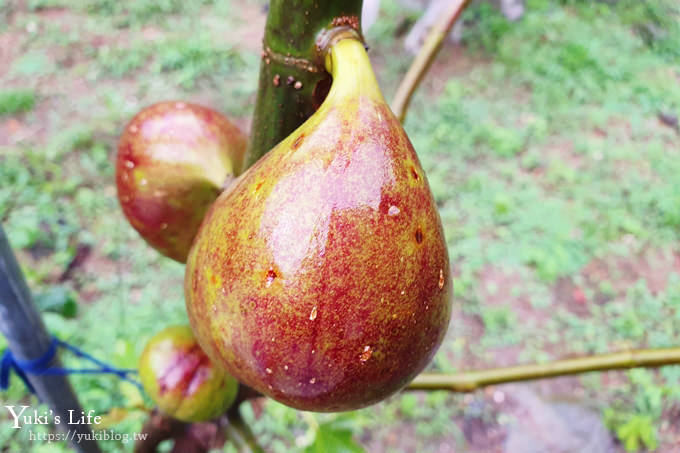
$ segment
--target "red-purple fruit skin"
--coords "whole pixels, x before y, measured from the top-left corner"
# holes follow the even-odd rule
[[[236,396],[238,385],[236,380],[219,367],[212,363],[197,343],[189,326],[180,325],[167,327],[150,339],[140,357],[139,372],[142,383],[146,392],[162,411],[180,420],[191,422],[207,421],[223,414],[232,404]]]
[[[423,170],[404,130],[387,106],[368,97],[356,99],[331,107],[320,122],[306,124],[262,158],[218,198],[208,213],[186,263],[185,294],[189,318],[200,345],[212,359],[221,364],[240,381],[293,408],[316,411],[345,411],[370,405],[401,389],[428,364],[445,334],[450,317],[452,284],[441,222]]]
[[[137,114],[126,127],[119,141],[116,165],[116,181],[119,200],[125,215],[131,224],[148,243],[164,255],[184,263],[191,245],[206,211],[219,194],[226,180],[240,173],[246,146],[246,138],[240,130],[222,115],[208,108],[184,102],[162,102],[146,108]]]

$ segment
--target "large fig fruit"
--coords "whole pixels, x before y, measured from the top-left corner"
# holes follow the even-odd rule
[[[217,112],[202,106],[181,102],[163,102],[146,108],[137,114],[126,127],[119,141],[116,169],[116,180],[119,200],[124,213],[131,224],[147,242],[162,254],[181,262],[186,261],[189,249],[207,209],[218,196],[225,182],[240,172],[246,146],[246,138],[238,128]]]
[[[443,339],[450,317],[452,283],[442,226],[428,182],[406,133],[383,99],[362,42],[347,38],[334,43],[325,63],[334,78],[329,94],[317,112],[239,178],[210,208],[188,258],[185,279],[186,302],[192,328],[206,353],[244,383],[291,407],[315,411],[344,411],[370,405],[401,389],[427,365]]]
[[[197,343],[189,326],[170,326],[156,334],[147,344],[140,358],[139,369],[140,377],[145,391],[163,412],[175,418],[188,422],[208,421],[223,414],[235,400],[238,388],[238,382],[220,367],[212,363]]]

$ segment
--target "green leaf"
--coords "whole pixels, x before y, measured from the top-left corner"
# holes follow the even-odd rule
[[[658,444],[655,425],[651,417],[643,415],[633,415],[628,421],[617,429],[617,434],[627,451],[638,451],[641,444],[651,450],[655,450]]]
[[[77,314],[77,304],[75,292],[68,288],[61,286],[54,286],[41,293],[37,293],[34,298],[36,304],[41,311],[57,313],[66,318],[74,318]]]
[[[314,441],[310,446],[305,449],[305,453],[325,453],[329,452],[340,453],[363,453],[364,449],[354,442],[351,430],[340,428],[332,422],[320,424]]]

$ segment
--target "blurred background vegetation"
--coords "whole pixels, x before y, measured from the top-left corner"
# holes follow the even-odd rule
[[[430,368],[442,372],[514,364],[629,348],[680,346],[680,17],[680,8],[675,0],[527,0],[527,12],[519,22],[509,23],[488,3],[476,3],[463,14],[467,25],[460,45],[446,44],[418,93],[405,126],[426,170],[442,216],[455,278],[454,314],[448,336]],[[127,224],[116,202],[113,165],[117,135],[137,110],[156,101],[181,98],[221,110],[247,130],[253,106],[266,7],[262,1],[192,0],[0,0],[0,217],[51,332],[120,367],[133,367],[147,339],[167,324],[186,322],[182,288],[183,266],[155,254]],[[677,451],[680,447],[680,366],[661,369],[614,372],[497,387],[467,395],[439,392],[399,394],[371,408],[346,414],[323,415],[298,412],[271,401],[243,405],[242,411],[267,451],[511,452],[518,439],[532,439],[523,425],[551,418],[566,421],[564,444],[574,440],[568,417],[556,407],[566,402],[595,417],[586,439],[601,424],[613,451]],[[139,432],[150,403],[131,385],[106,377],[75,376],[72,380],[84,407],[106,415],[102,427],[122,433]],[[377,74],[389,100],[410,61],[403,49],[403,32],[422,13],[395,0],[383,0],[379,21],[366,33]],[[0,411],[0,452],[67,451],[64,445],[28,442],[26,430],[10,430],[6,414]],[[16,378],[0,403],[33,401]],[[102,442],[107,451],[131,451],[132,443]]]

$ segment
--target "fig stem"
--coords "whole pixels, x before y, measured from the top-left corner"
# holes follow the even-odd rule
[[[333,80],[330,90],[326,99],[319,109],[321,111],[328,106],[340,102],[342,98],[353,97],[359,95],[381,102],[385,102],[374,74],[370,61],[362,41],[354,37],[350,36],[339,39],[330,45],[329,50],[325,58],[326,69],[331,73]]]
[[[323,87],[328,75],[321,64],[305,68],[301,61],[317,62],[316,39],[321,31],[336,26],[350,26],[358,30],[363,0],[331,0],[320,2],[316,0],[271,0],[265,31],[257,97],[251,130],[249,145],[244,164],[244,171],[273,147],[296,129],[313,114],[325,95]]]
[[[454,0],[441,20],[431,29],[426,38],[425,41],[401,82],[398,88],[392,103],[392,111],[402,124],[405,120],[406,114],[413,95],[422,80],[429,69],[442,45],[444,40],[464,9],[471,2],[468,0]]]
[[[556,377],[598,371],[618,370],[642,367],[658,367],[668,365],[680,364],[680,348],[660,348],[656,349],[632,350],[611,353],[594,355],[577,358],[557,360],[549,363],[523,365],[455,373],[424,373],[418,376],[407,386],[407,390],[446,390],[456,392],[470,392],[486,386],[498,384]]]

